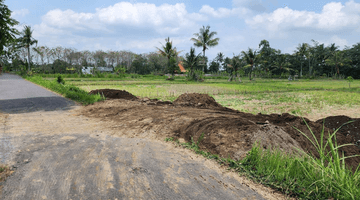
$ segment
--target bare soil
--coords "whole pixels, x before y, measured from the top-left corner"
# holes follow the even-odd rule
[[[124,90],[105,89],[104,89],[100,89],[96,90],[93,90],[88,93],[91,94],[98,94],[102,95],[108,99],[125,99],[132,100],[137,99],[137,97],[128,92]]]
[[[298,131],[299,130],[311,138],[313,138],[307,126],[308,125],[316,136],[320,141],[320,134],[323,128],[322,123],[312,121],[285,113],[280,115],[276,114],[267,115],[259,114],[255,115],[241,112],[224,107],[219,104],[211,97],[205,94],[190,93],[181,95],[173,103],[169,102],[164,102],[153,99],[145,98],[141,99],[137,98],[122,98],[120,94],[114,99],[96,103],[82,108],[78,111],[78,115],[83,115],[88,117],[97,118],[103,121],[111,122],[110,128],[114,130],[114,134],[135,137],[154,138],[163,139],[169,137],[190,142],[192,137],[196,142],[202,133],[204,137],[199,144],[199,148],[224,157],[230,157],[234,159],[239,159],[243,158],[255,142],[259,141],[264,149],[269,149],[278,148],[286,153],[293,154],[291,153],[300,154],[294,148],[298,148],[317,157],[319,156],[311,142]],[[346,134],[340,131],[336,135],[338,145],[351,143],[356,144],[355,132],[352,130],[345,130],[355,134]],[[360,155],[360,146],[353,145],[340,148],[346,156]],[[328,124],[325,125],[325,140],[327,137],[327,132],[332,131],[332,127],[339,126],[348,119],[344,119],[343,121],[335,120],[337,124],[333,124],[331,120],[327,120]],[[355,157],[346,160],[347,166],[355,170],[360,162],[360,157]],[[115,90],[109,91],[105,96],[114,97],[113,93],[120,92]]]
[[[324,126],[332,130],[332,131],[336,131],[339,128],[338,132],[342,134],[343,136],[352,138],[352,143],[357,144],[355,145],[360,145],[360,118],[351,118],[347,116],[341,115],[337,116],[332,116],[322,119],[315,121],[318,123],[324,124]],[[343,126],[343,124],[347,123],[347,124]],[[346,122],[350,122],[352,123],[348,123]]]

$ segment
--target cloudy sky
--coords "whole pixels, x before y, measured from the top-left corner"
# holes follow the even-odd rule
[[[177,49],[188,53],[193,44],[190,39],[202,26],[210,25],[212,31],[216,31],[220,40],[218,46],[208,49],[206,54],[211,61],[219,51],[230,57],[250,48],[257,49],[259,42],[264,39],[268,40],[272,48],[280,49],[284,53],[292,53],[299,44],[304,42],[312,44],[311,38],[326,45],[336,43],[341,49],[360,42],[360,2],[352,0],[343,1],[313,0],[292,1],[286,0],[166,0],[133,0],[129,1],[107,0],[5,0],[5,4],[13,11],[12,16],[20,22],[19,29],[24,25],[30,25],[34,30],[34,37],[39,40],[39,45],[71,47],[81,50],[129,50],[136,53],[147,53],[153,51],[163,43],[166,37],[170,37]],[[201,49],[197,47],[197,52],[200,53]]]

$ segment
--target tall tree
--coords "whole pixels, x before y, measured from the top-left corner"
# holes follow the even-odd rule
[[[240,76],[238,76],[239,74],[240,69],[243,65],[243,61],[244,60],[240,59],[240,55],[238,56],[236,56],[234,55],[230,62],[230,64],[228,64],[228,66],[230,74],[228,81],[236,80],[234,81],[236,81],[237,76],[239,81],[240,83],[241,81]]]
[[[219,67],[224,65],[225,55],[221,52],[219,52],[216,57],[215,59],[219,65]]]
[[[38,46],[40,47],[36,47],[32,49],[40,56],[41,61],[41,65],[44,65],[44,61],[46,54],[45,56],[46,47],[44,46]]]
[[[280,54],[282,55],[278,55],[278,57],[273,66],[274,67],[273,71],[278,70],[281,74],[282,77],[282,71],[284,71],[289,72],[293,70],[293,69],[290,68],[291,64],[288,59],[290,55],[284,54]]]
[[[197,37],[195,38],[191,38],[191,39],[196,47],[202,47],[203,55],[204,59],[205,57],[205,52],[209,47],[213,47],[217,45],[220,39],[218,38],[214,38],[217,33],[218,32],[210,32],[210,26],[204,26],[201,28],[199,33],[196,33],[193,35]],[[206,68],[203,68],[203,72],[204,70]]]
[[[327,65],[330,65],[335,66],[336,72],[339,76],[340,74],[340,70],[339,66],[343,66],[349,64],[347,63],[352,61],[349,58],[345,57],[344,58],[344,53],[340,51],[336,51],[333,55],[334,56],[330,58],[325,61]]]
[[[30,65],[31,61],[30,48],[31,46],[38,43],[38,41],[37,40],[33,38],[32,33],[33,35],[33,31],[30,26],[25,25],[23,31],[21,32],[21,36],[19,39],[18,37],[19,45],[18,47],[22,48],[23,47],[27,49],[28,63],[28,71],[30,71]]]
[[[301,43],[303,44],[299,44],[298,47],[295,48],[297,49],[296,53],[300,58],[301,67],[300,72],[300,76],[301,78],[303,74],[302,63],[303,65],[304,56],[307,55],[308,45],[307,43]]]
[[[201,58],[200,54],[196,55],[195,50],[194,48],[190,48],[190,53],[186,53],[185,58],[183,62],[185,68],[188,69],[189,73],[189,76],[194,79],[194,71],[197,67]]]
[[[251,76],[253,69],[254,65],[259,61],[261,55],[259,54],[255,51],[253,51],[250,47],[247,52],[243,51],[241,53],[243,57],[248,65],[244,66],[247,68],[249,68],[249,80],[251,80]]]
[[[11,10],[4,4],[4,0],[0,0],[0,66],[2,62],[2,60],[6,60],[10,55],[10,51],[6,51],[7,47],[8,46],[15,41],[16,37],[19,33],[19,32],[13,27],[19,23],[19,22],[12,18],[11,17]]]
[[[178,52],[176,48],[177,47],[173,47],[172,40],[171,42],[169,37],[165,39],[165,45],[161,45],[163,46],[160,48],[156,47],[156,50],[157,48],[159,54],[167,58],[168,60],[168,68],[171,68],[170,58],[175,57],[176,58],[181,51]],[[174,71],[172,69],[171,73],[173,77],[174,75]]]

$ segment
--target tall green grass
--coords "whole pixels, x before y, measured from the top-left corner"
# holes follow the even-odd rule
[[[257,143],[248,154],[241,162],[239,168],[251,175],[256,180],[267,185],[277,188],[286,194],[304,199],[354,199],[352,200],[360,199],[360,172],[358,167],[354,173],[345,166],[345,159],[349,158],[339,154],[339,148],[354,144],[337,145],[336,138],[336,134],[341,127],[329,135],[328,139],[324,142],[324,129],[322,129],[320,142],[317,140],[312,130],[308,127],[313,138],[312,140],[305,134],[298,130],[301,133],[315,146],[320,156],[318,159],[311,155],[299,150],[304,156],[302,157],[287,155],[277,150],[273,151],[269,150],[263,150]]]
[[[80,103],[84,105],[92,104],[92,103],[100,101],[104,99],[101,95],[97,94],[98,95],[92,95],[88,94],[88,92],[84,90],[72,85],[62,84],[59,83],[55,80],[52,81],[46,80],[39,76],[34,76],[32,77],[26,77],[26,79],[34,83],[42,86],[53,91],[63,95],[67,98],[71,99]]]

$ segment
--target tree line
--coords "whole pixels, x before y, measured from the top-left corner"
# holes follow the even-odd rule
[[[80,51],[73,48],[37,46],[38,41],[32,36],[33,31],[30,26],[25,26],[21,32],[12,27],[19,23],[10,17],[12,13],[3,2],[5,0],[0,0],[0,23],[1,27],[0,52],[0,64],[8,71],[33,71],[39,73],[81,73],[82,67],[111,67],[113,71],[140,74],[156,74],[175,73],[179,72],[178,63],[182,63],[191,79],[198,80],[203,73],[224,74],[229,75],[229,81],[241,81],[241,77],[248,76],[250,80],[254,77],[283,77],[294,76],[311,78],[322,76],[340,78],[350,76],[360,79],[360,43],[340,50],[334,43],[326,46],[312,39],[313,44],[303,43],[298,45],[292,54],[284,53],[277,49],[272,48],[267,40],[260,41],[257,49],[249,49],[231,57],[226,57],[220,51],[213,60],[209,61],[204,52],[211,47],[218,45],[220,38],[215,38],[216,32],[210,32],[210,26],[203,26],[198,33],[194,33],[191,39],[194,45],[184,56],[178,55],[182,52],[176,49],[169,37],[165,39],[165,44],[161,44],[161,47],[155,47],[153,52],[138,54],[128,51],[105,51],[101,50],[93,51],[86,50]],[[196,54],[195,47],[201,48],[202,53]]]

